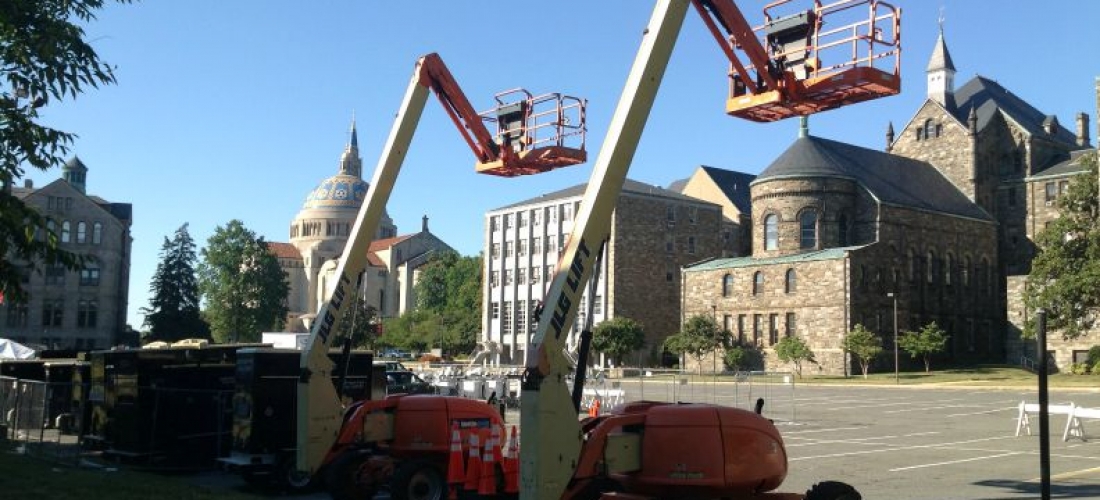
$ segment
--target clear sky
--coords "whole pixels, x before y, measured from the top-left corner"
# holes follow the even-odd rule
[[[130,5],[109,5],[86,31],[102,58],[116,66],[118,83],[43,109],[46,123],[79,135],[72,151],[88,166],[87,191],[111,201],[133,203],[134,213],[129,322],[139,330],[162,240],[185,222],[201,248],[216,227],[236,218],[269,241],[289,241],[289,227],[307,195],[321,180],[336,173],[354,111],[365,176],[369,180],[418,56],[439,51],[476,109],[490,109],[495,92],[522,86],[534,92],[561,92],[589,99],[589,164],[540,175],[508,179],[474,174],[472,155],[435,99],[430,100],[388,208],[401,234],[419,231],[422,215],[429,216],[431,231],[465,255],[477,255],[481,247],[485,211],[587,181],[653,6],[647,0],[475,1],[406,1],[152,0]],[[943,11],[945,36],[962,84],[977,74],[994,79],[1073,131],[1075,113],[1085,111],[1093,118],[1091,136],[1096,137],[1094,80],[1100,73],[1100,2],[1089,0],[895,0],[903,11],[903,94],[817,115],[809,120],[812,134],[881,150],[888,121],[900,130],[925,99],[925,71]],[[690,11],[628,177],[661,186],[690,175],[700,163],[758,174],[797,137],[797,120],[761,125],[724,115],[727,63],[696,14]],[[763,0],[742,0],[737,3],[753,25],[760,23]],[[60,170],[28,174],[38,187],[59,177]]]

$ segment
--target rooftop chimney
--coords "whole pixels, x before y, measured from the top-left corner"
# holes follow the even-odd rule
[[[424,215],[422,218],[422,232],[429,232],[428,220],[428,216]]]
[[[33,189],[33,180],[29,179],[25,179],[24,182],[24,188],[29,189]]]
[[[1077,134],[1076,141],[1078,146],[1083,147],[1087,147],[1089,144],[1089,118],[1087,114],[1083,112],[1077,113]]]

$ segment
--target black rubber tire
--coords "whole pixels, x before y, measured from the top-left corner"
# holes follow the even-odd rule
[[[861,496],[855,488],[845,483],[836,481],[824,481],[813,486],[806,492],[804,500],[862,500]]]
[[[394,473],[393,479],[391,483],[391,500],[445,500],[448,496],[448,487],[443,469],[440,465],[433,462],[421,460],[408,460],[399,465]]]
[[[276,486],[281,489],[290,493],[296,494],[312,492],[316,489],[318,485],[314,478],[309,476],[303,476],[297,473],[295,458],[294,454],[287,454],[282,457],[276,470],[277,474],[273,479],[277,480]]]
[[[326,467],[325,482],[327,491],[334,500],[368,500],[373,498],[377,493],[380,485],[375,483],[363,482],[363,468],[372,457],[369,453],[349,451],[335,460]]]

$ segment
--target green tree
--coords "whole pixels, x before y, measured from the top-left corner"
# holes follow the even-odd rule
[[[868,371],[871,363],[883,350],[881,338],[864,328],[862,324],[857,324],[848,334],[843,343],[843,349],[853,355],[857,360],[860,365],[864,378],[867,378]]]
[[[339,322],[334,334],[336,342],[332,345],[341,346],[344,338],[351,338],[353,347],[359,349],[375,349],[378,337],[376,329],[380,320],[377,309],[368,303],[366,299],[359,294],[354,294],[345,312],[345,320]]]
[[[384,327],[383,334],[377,341],[382,345],[396,347],[414,352],[424,352],[429,346],[438,344],[441,331],[441,316],[420,309],[410,311],[399,317],[386,319],[382,322]]]
[[[923,358],[926,373],[930,371],[930,362],[931,356],[944,351],[949,337],[934,321],[923,327],[919,332],[906,331],[898,339],[898,347],[907,352],[913,358]]]
[[[757,346],[749,342],[743,343],[734,343],[727,348],[724,357],[724,362],[728,368],[738,371],[763,369],[765,353]]]
[[[200,299],[195,267],[197,259],[196,246],[188,231],[188,224],[184,223],[175,233],[171,240],[165,237],[160,254],[161,259],[150,285],[151,297],[149,307],[142,308],[142,312],[145,316],[144,326],[149,328],[148,340],[157,340],[171,342],[187,338],[210,338],[210,328],[200,315]]]
[[[641,325],[632,319],[625,317],[615,317],[600,323],[593,328],[592,348],[609,356],[617,365],[621,365],[625,356],[644,347],[645,343],[645,334]]]
[[[1096,152],[1091,152],[1080,160],[1087,173],[1073,177],[1066,194],[1056,201],[1060,215],[1038,234],[1036,241],[1038,250],[1025,285],[1024,304],[1028,310],[1044,309],[1047,313],[1047,329],[1061,331],[1066,338],[1077,338],[1093,326],[1100,303],[1100,202],[1097,197],[1098,189]],[[1025,336],[1034,337],[1034,325],[1029,321],[1025,329]]]
[[[98,54],[84,39],[84,30],[76,23],[94,21],[96,12],[105,4],[104,0],[7,0],[0,3],[0,258],[0,295],[13,302],[24,303],[28,296],[20,281],[27,269],[50,265],[60,265],[72,270],[79,270],[85,261],[82,257],[59,247],[57,236],[47,229],[47,218],[12,194],[12,185],[24,175],[26,166],[45,171],[62,164],[76,135],[41,125],[39,110],[48,103],[75,97],[86,89],[115,83],[111,67],[100,60]]]
[[[666,350],[678,354],[683,354],[691,356],[696,359],[701,374],[703,357],[707,354],[713,352],[719,347],[723,345],[725,340],[725,333],[718,326],[713,317],[706,315],[695,315],[687,320],[679,333],[670,336],[665,339],[663,346]]]
[[[238,220],[232,220],[224,227],[218,226],[201,253],[203,258],[198,269],[200,290],[204,298],[206,316],[211,326],[213,337],[220,342],[259,342],[261,332],[281,330],[287,313],[286,300],[289,288],[285,274],[280,268],[276,257],[267,247],[262,237],[258,237]]]
[[[434,255],[429,262],[419,268],[419,277],[415,286],[418,309],[429,314],[414,316],[423,320],[429,320],[441,330],[435,333],[435,340],[428,342],[428,346],[438,345],[441,338],[446,349],[452,352],[466,352],[473,348],[481,328],[481,257],[464,257],[451,250]]]
[[[782,338],[774,347],[777,357],[781,362],[794,364],[798,378],[802,378],[802,365],[804,362],[817,363],[813,352],[807,343],[801,337],[795,336],[788,336]]]

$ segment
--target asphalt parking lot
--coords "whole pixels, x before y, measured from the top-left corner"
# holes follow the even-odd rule
[[[1038,418],[1032,417],[1032,435],[1015,436],[1019,402],[1037,402],[1035,390],[913,386],[889,387],[795,385],[765,387],[758,385],[750,391],[743,385],[719,383],[693,393],[677,393],[681,400],[714,400],[723,404],[746,407],[757,397],[766,397],[765,415],[774,419],[785,440],[789,461],[789,474],[780,491],[801,493],[819,480],[840,480],[856,486],[865,499],[918,499],[983,500],[1039,498],[1040,481]],[[1054,498],[1100,498],[1100,421],[1084,422],[1087,440],[1061,440],[1067,417],[1060,415],[1050,416],[1052,493]],[[1083,407],[1100,408],[1100,390],[1052,390],[1050,404],[1073,403]],[[644,390],[647,399],[665,399],[668,393],[651,384]],[[639,399],[639,386],[623,382],[627,400]],[[216,480],[230,487],[240,480],[224,476]],[[329,496],[318,493],[298,498],[323,499]],[[509,412],[508,421],[518,423],[518,414]]]

